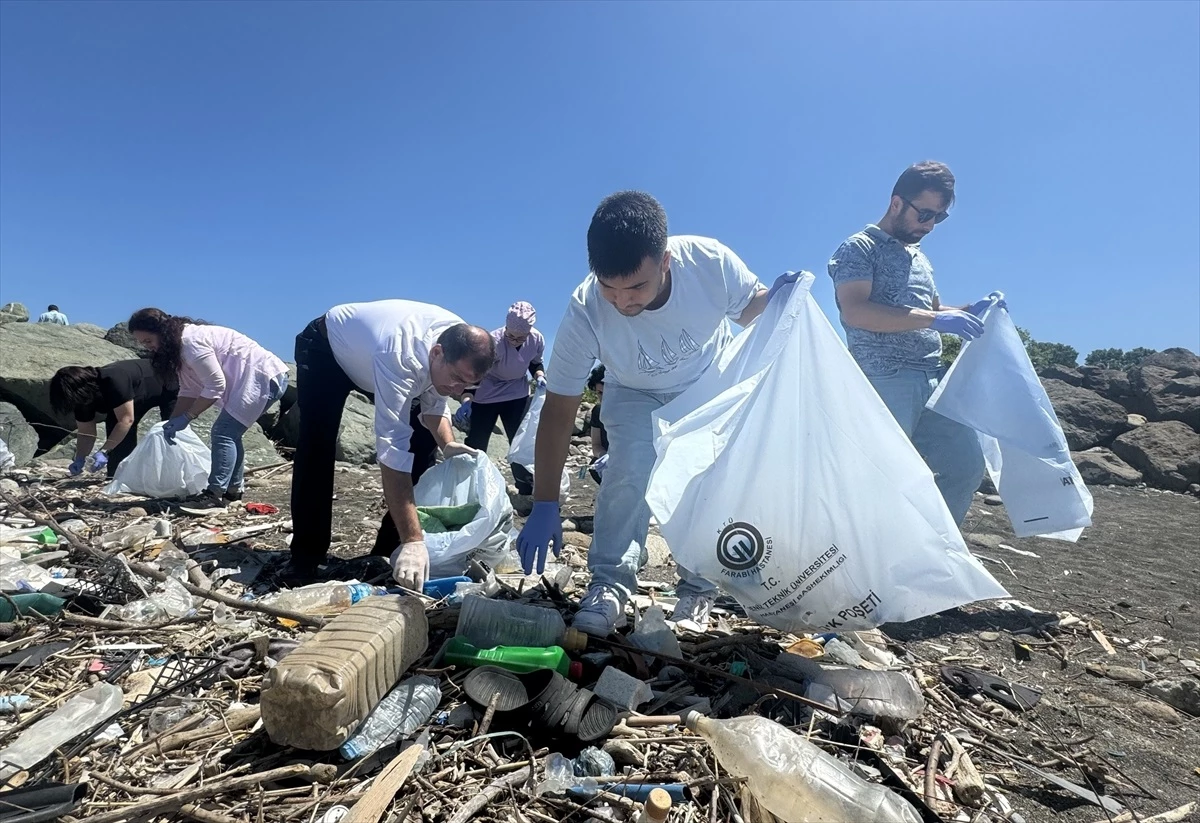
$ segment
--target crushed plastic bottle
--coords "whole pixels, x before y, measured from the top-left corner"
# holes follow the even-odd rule
[[[140,521],[134,523],[115,531],[102,535],[100,539],[101,545],[107,549],[114,549],[129,548],[139,544],[156,534],[156,526],[155,522]]]
[[[187,569],[191,562],[189,555],[176,547],[169,543],[160,550],[155,562],[162,572],[182,582],[187,582],[188,578]]]
[[[574,772],[574,765],[572,760],[559,753],[552,753],[547,756],[544,768],[545,779],[535,787],[534,794],[538,796],[545,794],[562,794],[572,789],[593,795],[598,792],[598,783],[593,777],[577,777]]]
[[[477,595],[464,597],[455,634],[477,648],[488,649],[498,646],[540,647],[560,646],[569,651],[581,651],[586,647],[587,637],[579,631],[567,627],[561,614],[557,610],[527,605],[511,601],[493,600]]]
[[[277,608],[302,614],[336,614],[367,597],[386,594],[386,589],[352,580],[344,582],[322,582],[284,591],[263,598],[260,602]]]
[[[429,720],[441,701],[442,695],[438,681],[430,677],[419,675],[403,681],[385,696],[350,738],[338,750],[347,761],[365,756],[394,741],[408,736]]]
[[[18,694],[0,696],[0,714],[13,714],[33,708],[34,704],[28,695]]]
[[[0,780],[7,780],[18,772],[33,767],[63,744],[117,713],[122,708],[123,692],[119,687],[106,683],[100,683],[70,698],[53,713],[26,729],[15,742],[0,752]]]
[[[636,621],[635,629],[627,638],[630,644],[647,651],[657,652],[678,658],[682,657],[682,651],[677,638],[668,624],[662,607],[656,604],[649,607]]]
[[[773,661],[772,668],[781,675],[809,683],[805,696],[863,717],[887,717],[905,720],[915,720],[924,712],[924,699],[918,686],[911,676],[904,672],[827,667],[814,660],[784,652]]]
[[[135,623],[145,623],[160,622],[176,618],[186,617],[194,612],[194,602],[192,596],[176,578],[168,577],[158,585],[155,591],[146,598],[136,600],[122,606],[114,607],[108,615],[114,619]]]
[[[746,786],[763,807],[785,823],[842,823],[846,821],[872,821],[876,823],[921,823],[922,818],[907,801],[886,787],[863,780],[837,759],[778,723],[759,716],[746,716],[716,721],[693,712],[684,716],[685,726],[706,738],[721,765],[733,776],[747,779]]]
[[[3,563],[0,567],[0,589],[10,592],[19,591],[25,592],[38,591],[53,580],[52,574],[40,566],[17,561]]]

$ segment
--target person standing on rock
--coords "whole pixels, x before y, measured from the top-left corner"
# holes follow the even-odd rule
[[[180,395],[171,418],[164,424],[163,435],[172,444],[176,435],[214,404],[221,411],[210,430],[212,464],[207,488],[191,506],[195,508],[224,508],[228,502],[241,500],[244,488],[244,460],[243,435],[271,405],[281,398],[288,385],[287,364],[253,340],[232,329],[166,313],[156,308],[143,308],[131,315],[127,326],[140,345],[151,351],[154,368],[162,380],[178,378]]]
[[[625,191],[606,197],[594,214],[586,239],[591,273],[574,292],[556,336],[548,376],[548,392],[537,435],[533,508],[517,543],[526,573],[543,570],[550,545],[557,555],[562,545],[562,522],[559,509],[559,480],[567,455],[584,386],[597,359],[605,363],[607,384],[601,415],[609,440],[609,468],[597,497],[593,539],[587,560],[593,577],[574,621],[575,627],[593,635],[607,635],[621,622],[645,551],[650,515],[645,495],[655,456],[651,415],[698,379],[733,338],[729,320],[745,326],[762,314],[768,291],[734,252],[713,238],[667,235],[667,216],[658,201],[643,192]],[[675,623],[697,628],[707,625],[715,587],[681,567]]]
[[[961,525],[983,476],[984,462],[976,432],[924,407],[944,373],[941,365],[941,332],[972,340],[984,333],[981,317],[990,306],[1006,307],[1002,292],[995,292],[969,306],[942,306],[931,266],[919,242],[949,216],[948,209],[954,201],[955,180],[947,165],[930,160],[907,168],[896,182],[884,218],[848,238],[835,252],[828,264],[850,353],[929,466],[952,516]]]
[[[501,422],[510,445],[529,406],[531,376],[541,386],[545,385],[543,358],[545,344],[542,334],[535,327],[536,311],[529,302],[520,301],[509,307],[504,327],[490,332],[496,348],[495,364],[476,388],[467,390],[465,399],[456,416],[466,417],[468,434],[465,441],[471,448],[486,452],[497,420]],[[532,495],[532,480],[521,466],[513,465],[514,480],[519,494]]]
[[[493,366],[496,346],[490,333],[437,306],[401,299],[337,305],[310,323],[297,337],[295,353],[298,375],[299,440],[294,458],[291,497],[293,528],[290,567],[284,577],[290,585],[314,581],[331,543],[334,470],[338,434],[344,403],[354,389],[371,395],[375,406],[375,431],[386,509],[371,555],[391,557],[394,579],[403,586],[419,592],[428,574],[429,559],[413,496],[414,481],[436,460],[435,450],[424,445],[430,437],[445,457],[476,453],[474,449],[455,442],[446,407],[447,396],[461,396],[467,388],[477,385]]]
[[[45,312],[40,315],[37,321],[40,324],[52,324],[65,326],[69,325],[67,316],[59,310],[58,306],[54,304],[50,304]]]
[[[72,477],[81,474],[95,442],[97,433],[96,416],[105,415],[106,440],[93,457],[91,471],[96,472],[106,468],[108,477],[112,477],[120,463],[132,452],[137,443],[137,425],[152,408],[158,408],[163,422],[169,419],[178,395],[178,386],[172,375],[167,381],[156,373],[150,360],[138,358],[118,361],[102,367],[67,366],[58,370],[50,382],[50,396],[52,407],[61,415],[73,414],[78,428],[75,457],[69,468]]]

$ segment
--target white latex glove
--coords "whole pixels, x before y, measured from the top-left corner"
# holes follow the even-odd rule
[[[423,541],[403,543],[393,554],[391,558],[394,579],[400,586],[413,591],[420,592],[429,575],[429,557],[427,549]]]
[[[474,456],[479,453],[476,449],[469,447],[464,444],[456,442],[451,442],[442,447],[441,451],[444,457],[449,458],[458,455],[463,455]]]

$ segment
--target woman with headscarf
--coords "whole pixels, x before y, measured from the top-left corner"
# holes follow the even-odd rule
[[[168,442],[211,406],[216,405],[220,412],[211,429],[212,466],[206,489],[196,508],[224,508],[227,502],[240,500],[243,492],[244,450],[241,438],[269,406],[281,398],[288,385],[287,366],[282,360],[246,336],[232,329],[166,313],[156,308],[145,308],[133,313],[128,324],[129,330],[142,346],[151,352],[155,371],[164,377],[178,375],[179,395],[173,415],[164,425],[163,433]]]
[[[461,422],[470,421],[465,445],[486,452],[495,423],[500,420],[510,444],[521,423],[529,402],[530,376],[544,385],[543,359],[545,343],[542,335],[535,327],[536,311],[529,302],[519,301],[508,308],[505,326],[490,332],[496,344],[496,356],[494,364],[477,388],[469,391],[456,417]],[[519,488],[524,484],[517,478]]]

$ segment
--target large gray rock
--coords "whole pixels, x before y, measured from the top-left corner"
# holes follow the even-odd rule
[[[14,456],[16,467],[25,466],[31,461],[37,449],[39,437],[35,429],[27,423],[17,408],[10,403],[0,402],[0,437]]]
[[[1042,383],[1060,421],[1070,449],[1074,451],[1082,451],[1096,446],[1107,445],[1127,428],[1127,412],[1123,407],[1090,390],[1053,379],[1043,379]]]
[[[1137,407],[1133,410],[1144,415],[1152,421],[1176,420],[1186,423],[1195,430],[1200,431],[1200,358],[1185,349],[1175,348],[1149,356],[1142,365],[1129,370],[1129,377],[1131,388],[1137,399]]]
[[[1090,486],[1106,485],[1111,486],[1133,486],[1143,481],[1142,473],[1119,458],[1109,449],[1098,447],[1085,451],[1072,453],[1072,459],[1086,484]]]
[[[1149,356],[1142,361],[1142,366],[1154,366],[1168,369],[1180,374],[1200,375],[1200,357],[1186,348],[1170,348]]]
[[[1084,377],[1083,373],[1076,369],[1058,364],[1053,364],[1042,369],[1038,372],[1040,377],[1047,379],[1056,379],[1074,386],[1079,386],[1083,385]]]
[[[30,316],[28,309],[23,304],[14,302],[0,307],[0,324],[17,323],[28,323]]]
[[[83,322],[85,323],[77,323],[70,326],[73,330],[86,334],[93,337],[104,338],[106,333],[104,328],[94,324]]]
[[[50,324],[8,323],[0,326],[0,399],[14,404],[29,423],[39,427],[61,427],[67,431],[74,430],[74,420],[60,418],[50,406],[49,385],[54,374],[59,368],[70,365],[91,366],[97,367],[135,356],[132,352],[69,327]],[[44,448],[56,442],[51,429],[40,429]]]
[[[1147,483],[1158,487],[1185,492],[1190,484],[1200,482],[1200,435],[1184,423],[1177,421],[1147,423],[1118,437],[1112,444],[1112,451],[1127,463],[1143,472]]]
[[[346,401],[340,425],[336,460],[362,465],[375,463],[376,449],[374,429],[374,406],[365,396],[353,391]],[[294,364],[288,364],[289,374],[289,386],[281,402],[267,411],[258,421],[266,436],[285,452],[295,449],[299,441],[300,409],[296,402],[298,397],[298,373]]]
[[[1118,403],[1130,411],[1136,411],[1140,404],[1136,395],[1133,390],[1127,373],[1119,370],[1090,367],[1085,366],[1080,368],[1083,378],[1082,387],[1094,391],[1107,399]]]
[[[105,339],[114,344],[133,351],[141,357],[147,353],[144,348],[139,345],[129,330],[126,322],[122,321],[107,330],[104,335]]]

